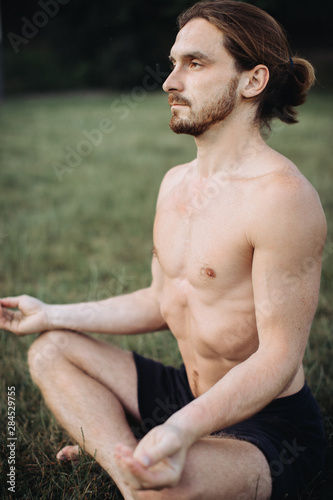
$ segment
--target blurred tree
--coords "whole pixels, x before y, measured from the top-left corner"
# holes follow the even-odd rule
[[[5,56],[5,65],[8,90],[41,90],[85,87],[106,88],[122,88],[140,84],[146,73],[146,65],[154,68],[157,62],[165,70],[168,52],[176,34],[175,21],[179,13],[194,3],[194,0],[123,0],[119,2],[107,0],[35,0],[5,0],[3,6],[3,24]],[[309,0],[248,0],[248,2],[263,8],[279,20],[288,31],[292,47],[312,48],[315,46],[333,48],[333,37],[331,27],[331,21],[333,17],[333,3],[329,0],[317,0],[316,4]]]
[[[3,65],[2,46],[3,42],[2,25],[1,6],[1,1],[0,4],[0,101],[4,96],[4,87],[3,80],[4,82],[3,71]]]

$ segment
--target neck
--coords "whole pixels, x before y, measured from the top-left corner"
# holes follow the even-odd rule
[[[231,115],[225,120],[212,126],[207,132],[195,138],[197,149],[197,170],[199,175],[203,177],[211,176],[220,171],[227,173],[237,173],[241,174],[243,170],[245,171],[249,161],[253,159],[255,155],[262,151],[266,144],[261,136],[259,126],[255,126],[247,120],[241,120],[239,115]]]

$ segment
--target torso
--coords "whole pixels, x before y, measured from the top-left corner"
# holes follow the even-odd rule
[[[157,207],[154,229],[154,255],[163,271],[163,288],[161,298],[161,313],[178,342],[179,348],[184,361],[192,392],[196,397],[209,389],[233,367],[247,359],[257,350],[259,345],[251,277],[252,269],[253,248],[249,239],[251,210],[271,174],[245,178],[234,176],[225,177],[217,176],[204,180],[197,177],[195,166],[194,162],[177,168],[170,172],[168,181]],[[304,383],[304,376],[302,366],[293,382],[280,396],[286,396],[300,390]]]

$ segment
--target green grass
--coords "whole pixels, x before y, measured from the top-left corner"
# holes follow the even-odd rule
[[[129,94],[55,96],[39,98],[11,99],[3,103],[0,121],[1,144],[0,195],[0,260],[1,296],[29,293],[49,303],[62,303],[102,299],[108,296],[128,292],[149,284],[152,241],[151,232],[158,187],[165,172],[173,165],[192,159],[195,153],[193,141],[188,137],[174,135],[168,128],[169,112],[165,97],[156,92],[139,102]],[[58,427],[29,376],[25,353],[35,336],[17,338],[7,333],[0,333],[1,359],[1,425],[5,430],[7,386],[16,386],[16,421],[17,425],[16,466],[16,499],[86,499],[121,498],[109,477],[90,457],[83,458],[78,466],[60,465],[55,461],[55,454],[68,440],[66,433]],[[332,201],[333,180],[331,171],[333,119],[333,96],[314,93],[301,111],[299,126],[276,126],[270,140],[271,145],[294,161],[319,191],[329,224],[329,236],[325,251],[320,301],[305,359],[308,382],[317,397],[324,415],[329,444],[327,478],[322,477],[309,496],[312,500],[331,498],[333,487],[329,472],[333,467],[333,370],[331,362],[333,351],[333,293],[331,285],[333,276]],[[154,357],[168,363],[178,363],[180,359],[172,335],[166,332],[143,336],[113,339],[120,345]],[[81,131],[96,129],[104,117],[113,120],[114,128],[76,167],[62,174],[60,182],[52,165],[56,161],[65,164],[66,147],[76,148],[85,138]],[[8,449],[4,432],[1,438],[1,498],[9,498],[6,482]]]

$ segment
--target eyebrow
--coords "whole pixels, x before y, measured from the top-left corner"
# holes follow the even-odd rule
[[[214,60],[204,53],[200,51],[192,51],[194,52],[183,54],[181,55],[181,59],[198,59],[204,62],[210,63],[214,62],[212,61]],[[171,55],[170,54],[169,59],[172,62],[176,61],[175,60],[175,58]]]

